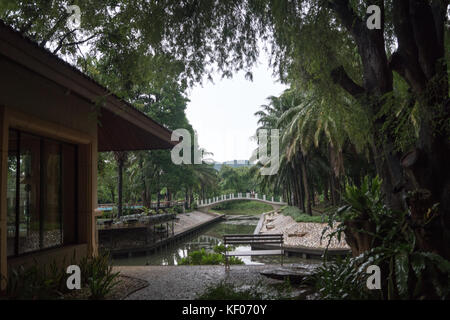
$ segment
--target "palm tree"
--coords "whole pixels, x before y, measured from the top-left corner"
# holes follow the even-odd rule
[[[201,198],[205,199],[207,190],[212,190],[218,183],[218,173],[211,164],[204,163],[200,165],[192,165],[192,172],[194,176],[195,182],[193,189],[197,190]]]
[[[118,177],[118,215],[119,219],[122,215],[123,209],[123,169],[126,162],[128,158],[128,152],[122,151],[114,151],[113,153],[115,159],[117,163]]]
[[[280,130],[281,143],[280,147],[281,157],[279,175],[264,177],[259,179],[262,185],[267,188],[271,184],[281,189],[289,203],[295,205],[311,215],[315,191],[322,191],[327,199],[330,190],[333,204],[337,204],[341,177],[344,175],[344,146],[350,145],[352,150],[361,149],[368,141],[364,139],[363,133],[359,135],[349,134],[356,128],[347,125],[347,120],[353,115],[348,112],[348,101],[343,97],[333,97],[338,106],[332,104],[323,96],[311,91],[301,91],[295,88],[287,89],[280,97],[268,97],[269,104],[263,106],[255,115],[259,117],[259,129],[267,129],[276,128]],[[361,128],[359,132],[365,132]]]

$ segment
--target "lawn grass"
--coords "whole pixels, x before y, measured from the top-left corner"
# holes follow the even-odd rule
[[[267,204],[255,201],[241,200],[232,201],[219,204],[211,209],[211,211],[222,214],[233,215],[259,215],[263,213],[268,212],[273,210],[272,206]]]
[[[325,217],[319,216],[311,216],[303,212],[298,208],[293,206],[283,206],[280,211],[283,215],[292,217],[296,222],[307,222],[322,223],[326,222]]]

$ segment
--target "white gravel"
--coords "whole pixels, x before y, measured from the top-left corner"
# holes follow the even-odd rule
[[[265,215],[265,219],[260,232],[262,234],[283,234],[285,239],[284,244],[286,246],[300,246],[314,248],[326,248],[328,241],[328,237],[325,236],[331,231],[327,231],[322,241],[320,240],[323,229],[328,225],[325,223],[297,223],[292,217],[277,213],[274,213]],[[333,237],[331,242],[329,248],[334,249],[349,249],[348,245],[343,238],[339,243],[336,237]]]
[[[144,280],[148,282],[148,286],[129,295],[125,300],[190,300],[194,299],[208,287],[212,285],[217,284],[221,281],[244,287],[255,285],[261,283],[268,285],[273,284],[280,284],[284,281],[267,278],[259,273],[264,270],[279,268],[279,265],[250,266],[240,265],[232,265],[230,272],[225,272],[224,266],[206,266],[142,266],[130,267],[124,266],[118,267],[114,267],[114,272],[119,271],[121,275]]]

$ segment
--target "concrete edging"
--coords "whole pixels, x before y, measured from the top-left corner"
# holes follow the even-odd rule
[[[265,219],[265,215],[270,214],[275,212],[277,210],[274,210],[264,213],[261,214],[260,218],[256,227],[253,234],[255,235],[259,234],[262,227]]]
[[[220,220],[224,219],[225,215],[221,215],[212,219],[176,234],[175,235],[157,242],[151,245],[143,247],[133,248],[127,248],[112,250],[109,251],[112,257],[127,254],[131,257],[133,253],[145,253],[151,251],[157,250],[161,247],[167,246],[177,241],[210,225]]]

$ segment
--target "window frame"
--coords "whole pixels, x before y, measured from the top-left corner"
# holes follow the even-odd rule
[[[13,254],[7,255],[7,258],[14,258],[61,248],[68,246],[79,244],[79,182],[79,158],[80,152],[78,144],[65,141],[26,131],[12,127],[8,127],[9,135],[14,131],[17,138],[15,155],[16,163],[15,192],[14,210],[15,212],[15,224],[14,247]],[[39,212],[39,249],[20,253],[19,251],[20,247],[20,193],[21,163],[20,159],[21,155],[21,138],[22,134],[29,135],[39,139],[39,146],[40,150],[39,161],[39,194],[36,196],[40,199],[38,208]],[[44,235],[45,216],[44,212],[45,194],[45,179],[43,179],[46,170],[43,170],[44,144],[45,140],[51,142],[58,144],[58,149],[60,157],[59,162],[59,199],[58,199],[60,211],[59,216],[60,244],[48,247],[44,247],[43,235]],[[74,175],[74,183],[73,188],[74,204],[73,216],[70,217],[73,221],[72,226],[74,234],[74,238],[72,242],[64,243],[64,220],[65,207],[64,203],[63,168],[64,159],[63,150],[64,145],[74,147],[74,161],[73,165]],[[10,141],[8,138],[8,151],[10,146]]]

